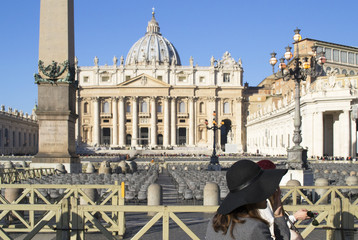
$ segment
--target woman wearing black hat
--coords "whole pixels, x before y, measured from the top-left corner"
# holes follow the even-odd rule
[[[272,239],[268,226],[268,222],[261,218],[257,210],[266,208],[266,200],[269,196],[274,195],[274,204],[273,208],[275,217],[274,221],[276,226],[275,233],[276,240],[282,239],[285,240],[290,240],[290,232],[285,220],[280,197],[281,194],[278,187],[282,177],[286,174],[287,170],[281,169],[263,170],[255,163],[249,160],[241,160],[232,165],[226,174],[227,184],[230,191],[218,209],[216,214],[210,222],[207,229],[206,240],[230,239],[251,240],[261,240]]]

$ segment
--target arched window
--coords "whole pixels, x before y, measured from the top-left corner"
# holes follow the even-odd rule
[[[354,71],[352,69],[349,74],[350,75],[355,75]]]
[[[88,104],[86,101],[84,104],[84,110],[83,110],[86,115],[88,112]]]
[[[227,102],[225,102],[223,106],[224,114],[226,114],[230,113],[230,104]]]
[[[143,101],[142,100],[140,107],[141,105],[141,112],[146,113],[147,111],[147,102]]]
[[[327,73],[331,72],[331,68],[329,67],[326,68],[326,73]]]
[[[103,107],[102,112],[105,113],[109,113],[110,112],[109,109],[109,103],[108,102],[104,102],[103,105]]]
[[[162,113],[162,103],[158,103],[157,107],[157,111],[158,113]]]
[[[204,113],[204,103],[202,102],[200,102],[199,107],[199,111],[200,113]]]
[[[180,102],[179,105],[179,113],[185,113],[185,103],[184,102]]]
[[[341,71],[343,72],[341,73],[346,75],[347,74],[347,70],[345,69],[344,69]]]
[[[129,113],[131,112],[131,104],[129,103],[127,103],[126,108],[126,112]]]
[[[340,74],[340,70],[337,68],[335,68],[334,72],[335,70],[336,74]]]

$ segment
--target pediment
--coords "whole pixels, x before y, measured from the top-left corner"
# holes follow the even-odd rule
[[[146,74],[141,74],[118,85],[118,86],[123,87],[149,87],[158,88],[163,87],[161,88],[166,88],[170,87],[170,85],[164,82],[150,76]]]

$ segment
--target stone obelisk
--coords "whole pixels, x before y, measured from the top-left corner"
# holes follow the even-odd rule
[[[74,63],[75,59],[74,50],[74,7],[73,0],[41,0],[40,11],[39,57],[38,68],[39,73],[35,75],[35,83],[38,84],[38,108],[36,112],[39,124],[39,150],[37,155],[33,158],[32,167],[54,167],[61,162],[68,172],[81,172],[81,166],[80,161],[76,153],[75,136],[76,108],[76,93],[77,85],[75,81],[75,70]]]

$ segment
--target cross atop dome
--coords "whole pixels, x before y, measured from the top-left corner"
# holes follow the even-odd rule
[[[155,9],[153,6],[152,11],[152,18],[148,23],[147,29],[147,33],[155,33],[160,34],[160,30],[159,25],[155,18]]]

